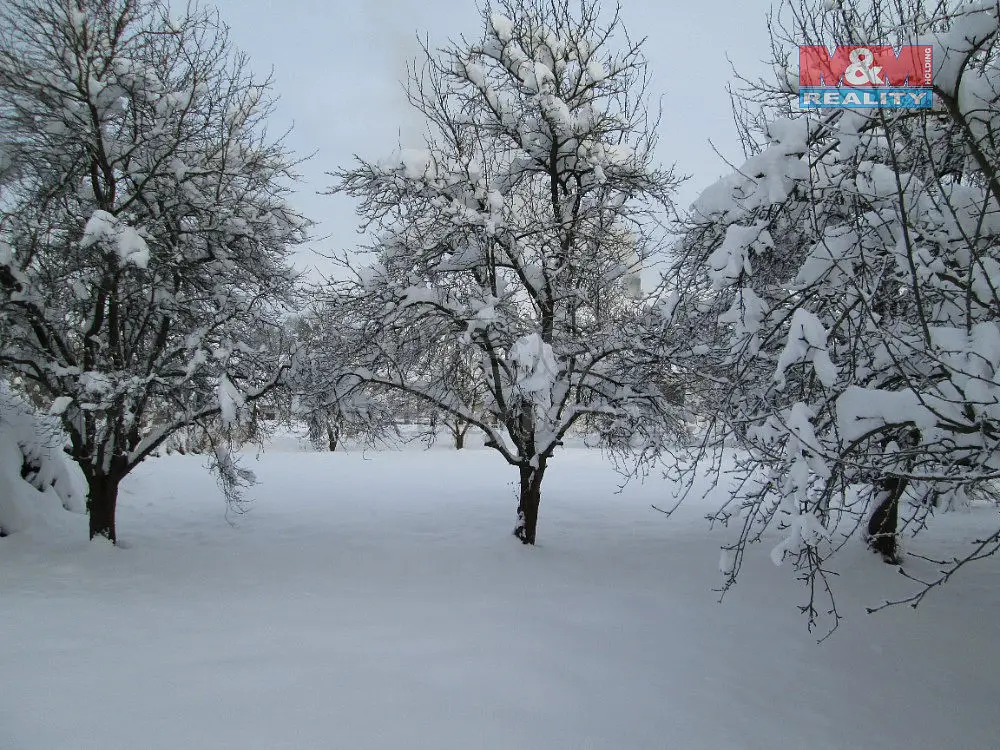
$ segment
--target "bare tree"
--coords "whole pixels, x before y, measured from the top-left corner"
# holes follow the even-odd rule
[[[336,174],[336,191],[360,199],[364,227],[374,232],[373,263],[330,289],[322,319],[341,322],[356,338],[352,374],[366,390],[400,390],[486,435],[488,444],[518,471],[520,486],[516,535],[526,544],[534,544],[543,476],[562,437],[581,417],[597,416],[604,436],[628,435],[630,448],[653,452],[675,427],[674,412],[655,384],[664,365],[642,339],[649,312],[638,281],[641,268],[660,242],[662,220],[677,179],[654,163],[657,116],[647,108],[647,69],[640,43],[629,38],[616,11],[604,19],[593,0],[502,0],[483,9],[483,36],[475,41],[461,40],[436,53],[425,47],[424,65],[410,75],[409,102],[427,121],[426,149],[403,149],[384,162],[361,162]],[[454,355],[472,364],[485,399],[464,387],[465,369],[451,366]]]
[[[302,240],[305,223],[283,200],[292,164],[280,141],[269,138],[263,125],[270,111],[269,82],[254,80],[216,15],[193,7],[177,14],[156,0],[11,0],[0,9],[0,134],[8,165],[0,199],[0,312],[5,334],[0,347],[0,364],[48,400],[70,436],[72,453],[89,482],[90,535],[116,540],[115,511],[119,482],[175,431],[217,417],[225,426],[235,423],[239,406],[273,389],[287,363],[254,344],[261,330],[279,325],[295,281],[286,263],[289,247]],[[225,487],[231,488],[243,477],[220,442],[215,450]]]
[[[888,563],[899,563],[898,535],[923,528],[935,508],[965,503],[969,495],[1000,476],[1000,191],[997,128],[1000,123],[1000,25],[998,5],[871,1],[859,4],[785,3],[772,20],[778,85],[755,84],[745,92],[743,107],[766,102],[763,119],[744,119],[749,159],[734,172],[704,192],[695,205],[669,288],[675,359],[701,378],[715,405],[701,465],[722,469],[721,446],[734,440],[746,451],[734,458],[741,481],[714,518],[738,526],[738,539],[726,548],[723,565],[727,587],[735,581],[747,546],[775,527],[785,532],[772,553],[776,562],[790,557],[810,587],[809,622],[819,615],[815,592],[830,592],[830,558],[855,536],[865,536]],[[933,46],[935,107],[931,110],[841,110],[814,115],[792,109],[795,74],[788,61],[796,44],[864,43],[874,39],[899,45],[923,40]],[[1000,531],[976,542],[968,555],[942,562],[941,578],[924,582],[912,602],[966,561],[997,551]]]
[[[349,375],[331,380],[330,375],[341,368],[349,355],[348,340],[341,330],[330,326],[312,309],[288,322],[295,340],[296,357],[286,382],[291,402],[288,418],[306,422],[310,444],[317,450],[335,451],[345,438],[358,439],[370,446],[383,445],[399,437],[397,425],[399,405],[377,396],[371,397],[357,388],[360,379]]]

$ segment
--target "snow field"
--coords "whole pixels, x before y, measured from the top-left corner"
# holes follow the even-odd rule
[[[716,603],[718,546],[702,518],[711,505],[692,503],[668,520],[648,507],[668,494],[663,481],[632,484],[616,495],[618,477],[596,452],[571,447],[555,457],[543,491],[538,548],[524,548],[512,538],[515,472],[485,450],[317,454],[276,451],[246,458],[260,479],[250,512],[227,520],[220,494],[198,458],[174,456],[144,464],[122,489],[119,524],[124,549],[86,542],[85,517],[75,516],[53,535],[34,528],[0,541],[0,747],[21,750],[168,748],[539,748],[812,748],[1000,748],[997,563],[970,568],[914,611],[902,607],[869,617],[863,607],[909,590],[899,575],[861,548],[843,555],[838,600],[845,623],[820,646],[795,608],[805,592],[758,547],[725,603]],[[919,542],[921,551],[941,553],[995,518],[995,508],[944,517],[940,535]]]

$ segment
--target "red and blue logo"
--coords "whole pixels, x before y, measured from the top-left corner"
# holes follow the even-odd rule
[[[897,53],[892,46],[838,46],[832,55],[825,46],[799,46],[799,108],[856,108],[921,109],[933,107],[933,48],[926,45],[904,46]]]

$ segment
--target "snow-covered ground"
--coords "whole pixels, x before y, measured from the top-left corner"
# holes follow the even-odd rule
[[[902,577],[859,547],[842,556],[838,603],[845,620],[832,638],[819,646],[795,606],[805,594],[789,569],[773,567],[765,547],[755,551],[737,588],[718,605],[718,543],[701,519],[708,507],[691,504],[669,520],[649,508],[669,492],[660,480],[616,491],[618,478],[596,452],[574,447],[555,457],[544,488],[538,548],[524,548],[510,536],[514,506],[513,471],[485,450],[322,454],[299,452],[287,438],[250,463],[260,479],[249,513],[230,518],[201,458],[174,456],[150,462],[126,482],[119,506],[121,549],[85,542],[85,518],[64,513],[61,530],[30,529],[0,541],[0,748],[15,750],[232,748],[505,750],[829,748],[1000,748],[1000,565],[992,561],[969,568],[915,611],[902,607],[868,616],[863,607],[908,590]],[[945,517],[920,548],[937,554],[974,533],[994,507]]]

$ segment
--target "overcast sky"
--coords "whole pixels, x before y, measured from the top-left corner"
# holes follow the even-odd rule
[[[400,144],[412,145],[421,128],[404,101],[401,86],[408,60],[417,55],[416,35],[428,36],[433,46],[463,34],[473,38],[481,34],[479,13],[471,0],[216,0],[225,22],[231,27],[234,42],[250,55],[254,69],[264,75],[273,68],[276,92],[280,97],[273,130],[295,125],[289,144],[298,154],[317,153],[301,170],[304,178],[295,205],[318,224],[314,233],[329,237],[314,243],[319,250],[350,249],[359,241],[353,203],[348,197],[316,195],[331,183],[325,172],[350,164],[355,154],[376,159],[389,154]],[[663,164],[676,163],[679,172],[693,176],[678,195],[679,205],[688,206],[699,190],[722,175],[725,167],[709,145],[710,139],[729,158],[739,154],[725,88],[733,74],[727,56],[742,73],[761,74],[768,47],[765,19],[770,0],[621,0],[623,21],[632,37],[646,37],[645,51],[651,63],[654,96],[662,96],[664,110],[658,157]],[[322,259],[307,251],[295,258],[298,265],[328,268]]]

